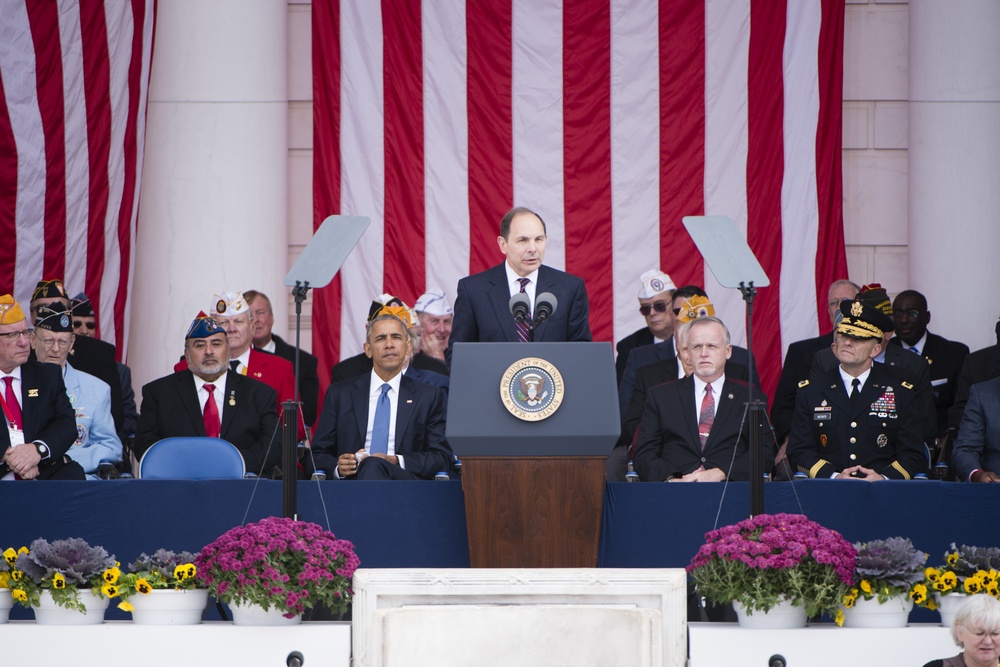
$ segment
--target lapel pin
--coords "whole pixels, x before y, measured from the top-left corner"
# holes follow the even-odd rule
[[[734,400],[734,395],[731,393],[728,394],[728,399],[732,400],[733,398]]]
[[[230,396],[228,401],[230,406],[234,406],[236,405],[235,394],[235,390],[231,390]]]
[[[413,403],[412,399],[407,399],[406,402],[407,404],[411,404]]]
[[[39,395],[39,391],[37,388],[33,388],[28,390],[28,397],[33,398],[37,398]]]

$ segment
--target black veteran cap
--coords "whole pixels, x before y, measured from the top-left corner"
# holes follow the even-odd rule
[[[38,282],[32,296],[32,301],[42,298],[62,298],[69,299],[68,295],[62,281],[58,279],[51,279],[49,280],[43,280]]]
[[[877,307],[864,303],[859,299],[842,301],[840,308],[843,317],[836,327],[836,332],[841,334],[860,339],[881,339],[886,331],[892,331],[892,320]]]
[[[69,310],[64,307],[60,307],[56,308],[48,306],[41,306],[38,311],[34,326],[40,329],[45,329],[56,333],[73,332],[72,322]]]
[[[92,305],[89,299],[82,291],[71,299],[71,309],[72,315],[79,317],[94,317],[95,315]]]

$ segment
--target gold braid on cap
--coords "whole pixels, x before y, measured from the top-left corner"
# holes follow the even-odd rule
[[[707,298],[696,295],[684,301],[680,308],[680,312],[677,316],[677,321],[681,323],[687,323],[699,318],[709,316],[714,316],[715,312],[713,304]]]
[[[861,339],[871,339],[876,338],[881,339],[884,333],[883,330],[871,323],[857,318],[851,318],[844,316],[836,328],[837,333]]]

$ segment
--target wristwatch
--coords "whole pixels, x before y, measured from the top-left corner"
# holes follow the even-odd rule
[[[48,446],[44,443],[36,441],[33,444],[42,460],[48,459],[50,454],[50,450]]]

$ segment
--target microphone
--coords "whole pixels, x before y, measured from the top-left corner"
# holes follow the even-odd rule
[[[771,656],[768,660],[768,667],[787,667],[787,663],[784,657],[780,654],[776,654]]]
[[[301,667],[304,663],[304,659],[302,653],[298,651],[293,651],[286,657],[286,667]]]
[[[517,323],[522,323],[529,318],[530,312],[530,302],[527,295],[523,293],[517,293],[511,297],[509,304],[509,309]]]
[[[558,301],[554,294],[550,292],[544,292],[536,297],[535,315],[533,324],[536,329],[539,326],[555,312],[558,305]]]

